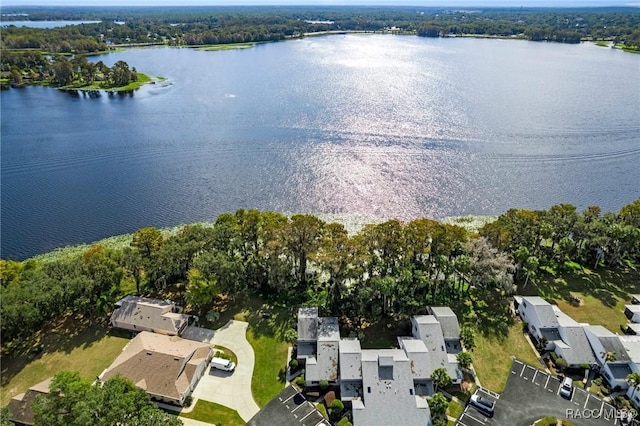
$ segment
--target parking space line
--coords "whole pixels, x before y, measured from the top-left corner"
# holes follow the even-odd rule
[[[551,377],[551,375],[548,375],[547,379],[545,383],[545,386],[543,387],[547,388],[548,383]]]
[[[586,409],[586,407],[589,401],[590,395],[591,394],[588,394],[583,407],[584,408]]]
[[[523,375],[525,368],[526,370],[526,366],[524,363],[522,369],[522,370],[520,374],[520,377],[522,377],[522,373]]]
[[[539,370],[535,369],[534,368],[535,372],[534,370],[534,375],[531,381],[535,383],[535,379],[537,374]]]
[[[473,420],[479,422],[483,424],[485,423],[485,421],[478,419],[473,416],[471,416],[467,411],[466,416],[467,416],[471,418]]]

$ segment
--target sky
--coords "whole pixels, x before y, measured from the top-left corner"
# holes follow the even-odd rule
[[[498,6],[511,7],[530,6],[546,7],[589,6],[606,6],[617,5],[640,6],[640,2],[636,0],[494,0],[0,0],[0,7],[15,6],[108,6],[112,5],[119,6],[152,6],[175,5],[183,6],[192,5],[209,5],[213,6],[244,5],[374,5],[397,6],[449,6],[453,7],[468,6],[485,7]]]

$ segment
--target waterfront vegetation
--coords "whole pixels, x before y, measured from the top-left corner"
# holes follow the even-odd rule
[[[637,49],[640,44],[640,16],[634,8],[616,7],[586,8],[475,8],[466,10],[437,7],[421,7],[417,12],[415,7],[338,7],[334,6],[240,7],[137,7],[133,8],[75,7],[3,7],[3,13],[28,13],[31,20],[96,20],[102,22],[48,29],[5,27],[0,45],[1,49],[39,49],[57,53],[90,53],[124,45],[156,45],[161,44],[178,46],[221,45],[240,43],[274,41],[331,31],[387,32],[420,35],[430,37],[465,36],[497,37],[575,43],[585,40],[610,40]]]
[[[198,400],[195,405],[194,409],[190,412],[183,412],[178,416],[208,423],[215,420],[215,424],[220,424],[226,426],[243,426],[245,423],[236,411],[216,403],[203,400]]]

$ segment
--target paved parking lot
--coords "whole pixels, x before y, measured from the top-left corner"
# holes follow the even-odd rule
[[[591,394],[579,388],[574,388],[570,401],[559,395],[561,381],[546,372],[514,360],[511,367],[510,375],[503,393],[499,395],[482,389],[477,390],[478,395],[495,400],[495,413],[493,418],[489,418],[471,406],[467,406],[456,425],[465,426],[528,426],[538,419],[550,415],[562,418],[573,417],[573,422],[582,426],[599,426],[619,424],[615,417],[615,408]]]

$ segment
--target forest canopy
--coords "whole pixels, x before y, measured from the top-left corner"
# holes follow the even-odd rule
[[[100,51],[115,45],[144,44],[192,45],[276,41],[324,31],[358,31],[379,32],[394,29],[403,33],[437,37],[470,35],[481,36],[515,37],[529,40],[577,43],[583,40],[609,40],[636,48],[640,46],[640,11],[636,8],[623,7],[593,8],[475,8],[468,10],[445,8],[407,7],[295,6],[268,7],[3,7],[3,13],[26,14],[26,18],[32,20],[97,20],[102,22],[48,29],[7,27],[2,29],[1,49],[38,49],[50,52],[66,52],[81,53]]]
[[[288,216],[280,213],[243,210],[219,215],[214,223],[187,225],[172,233],[150,227],[141,229],[125,239],[125,245],[109,247],[98,244],[71,255],[29,259],[22,262],[0,259],[2,336],[4,342],[27,336],[40,329],[45,322],[67,312],[89,316],[105,316],[115,301],[133,287],[137,293],[153,293],[169,288],[178,289],[183,301],[194,311],[208,305],[219,295],[257,294],[273,302],[289,306],[308,304],[319,307],[324,313],[344,317],[355,323],[388,317],[409,318],[422,306],[433,304],[449,305],[463,300],[475,305],[508,306],[508,296],[551,269],[577,264],[597,270],[636,267],[640,264],[640,203],[639,199],[613,214],[592,205],[581,213],[571,204],[556,205],[547,210],[510,210],[473,233],[459,226],[422,218],[405,223],[395,220],[365,225],[357,234],[349,234],[341,223],[328,223],[313,215],[299,214]]]

